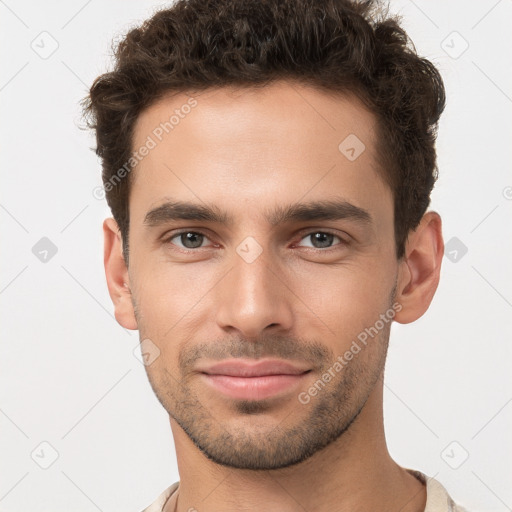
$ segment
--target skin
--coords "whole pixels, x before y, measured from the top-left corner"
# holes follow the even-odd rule
[[[393,224],[393,195],[380,174],[375,146],[375,118],[354,96],[328,94],[308,86],[282,81],[257,90],[224,88],[193,94],[198,104],[135,168],[130,196],[129,267],[122,256],[122,237],[113,218],[104,221],[106,277],[117,320],[126,329],[139,329],[141,341],[149,338],[161,353],[146,369],[151,385],[170,418],[180,474],[180,490],[165,504],[165,511],[238,511],[242,510],[291,511],[424,511],[426,499],[425,487],[389,457],[383,427],[383,375],[391,322],[387,323],[306,405],[298,400],[351,345],[357,336],[392,308],[395,322],[410,323],[422,316],[429,307],[438,284],[444,248],[439,214],[429,210],[408,239],[405,258],[396,260]],[[197,369],[201,364],[242,355],[247,361],[270,356],[303,365],[311,370],[294,389],[262,400],[243,401],[229,398],[208,386]],[[266,213],[290,204],[342,199],[370,213],[370,224],[347,218],[336,220],[302,220],[270,225]],[[232,216],[232,224],[206,221],[174,220],[149,226],[144,221],[148,212],[168,201],[185,201],[200,205],[212,205]],[[133,148],[141,147],[155,128],[188,101],[188,95],[182,93],[161,99],[141,114],[135,127]],[[355,134],[367,148],[352,162],[337,147],[350,134]],[[262,252],[249,264],[236,249],[248,236],[256,240]],[[178,229],[203,234],[193,239],[195,246],[175,234]],[[320,232],[334,234],[320,239],[326,245],[319,245],[311,235]]]

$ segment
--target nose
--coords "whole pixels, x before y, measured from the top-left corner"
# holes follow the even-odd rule
[[[283,281],[281,274],[269,260],[262,255],[255,260],[249,263],[235,255],[234,266],[216,288],[217,295],[217,322],[220,328],[227,331],[237,330],[238,334],[248,339],[256,339],[270,329],[278,331],[286,331],[291,329],[293,317],[291,300],[293,295]]]

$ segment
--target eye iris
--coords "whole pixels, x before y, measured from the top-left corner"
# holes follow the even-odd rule
[[[202,244],[203,239],[203,235],[202,235],[198,233],[186,232],[188,233],[182,233],[180,237],[181,239],[182,244],[187,248],[196,248],[201,246]],[[187,245],[187,244],[191,244],[192,245]]]
[[[313,244],[316,247],[321,248],[328,247],[332,244],[334,236],[334,235],[327,233],[323,233],[319,232],[309,236],[313,237],[312,238]],[[319,245],[315,245],[315,241],[319,243]]]

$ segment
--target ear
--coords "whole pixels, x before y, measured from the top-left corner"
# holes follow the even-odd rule
[[[439,282],[441,265],[444,252],[444,244],[442,234],[442,221],[438,213],[432,211],[425,214],[416,230],[410,234],[407,240],[404,257],[399,264],[399,276],[395,299],[403,307],[395,316],[394,320],[403,324],[413,322],[422,316],[427,310],[433,298]]]
[[[122,239],[120,231],[116,221],[112,218],[106,218],[103,224],[104,240],[104,264],[108,289],[112,301],[115,309],[115,317],[118,323],[125,328],[134,330],[138,329],[132,302],[128,270],[122,252]]]

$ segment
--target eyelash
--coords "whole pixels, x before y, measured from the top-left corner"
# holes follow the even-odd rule
[[[332,235],[340,240],[340,243],[333,246],[322,249],[321,248],[307,247],[302,247],[304,248],[325,253],[336,249],[340,246],[346,246],[350,243],[341,237],[341,236],[329,230],[320,230],[316,229],[302,233],[300,233],[300,241],[309,236],[319,233]],[[199,230],[182,230],[175,232],[173,232],[162,241],[166,244],[174,245],[171,240],[185,233],[191,233],[209,238],[207,234]],[[184,252],[197,252],[201,249],[206,249],[206,247],[199,247],[194,249],[182,248],[177,245],[177,250]]]

